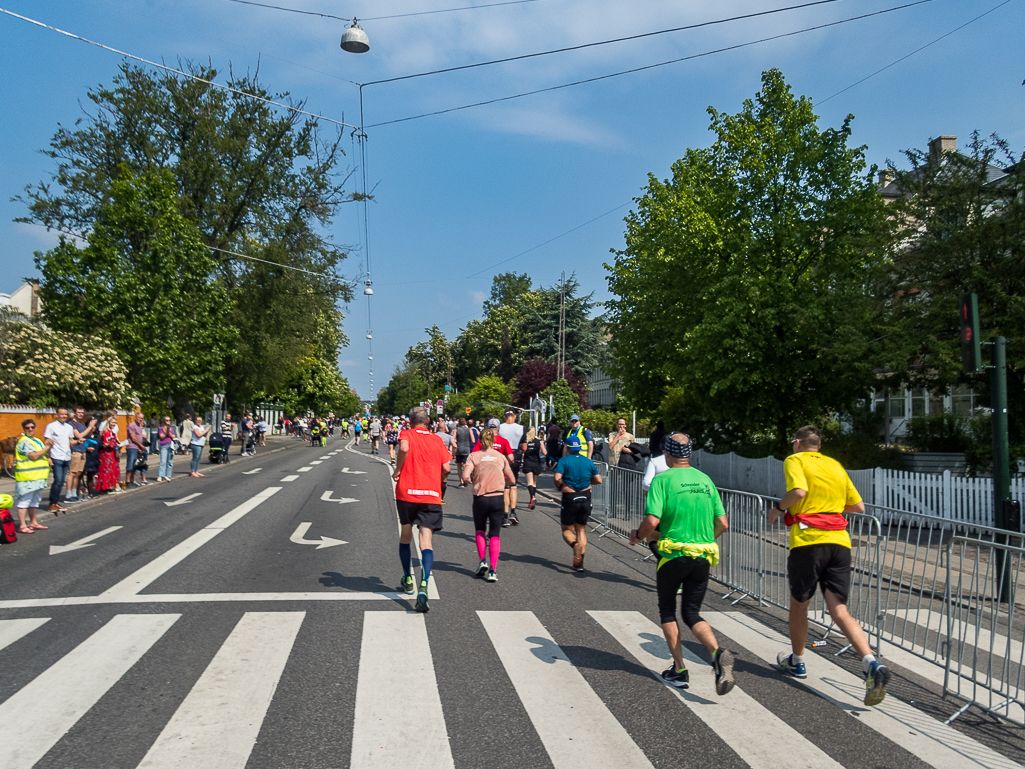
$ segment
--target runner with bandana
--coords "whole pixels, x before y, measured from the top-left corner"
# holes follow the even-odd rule
[[[663,441],[669,469],[653,478],[646,500],[646,516],[640,527],[630,532],[630,546],[648,538],[657,526],[661,534],[658,542],[659,560],[656,581],[661,627],[675,664],[661,674],[667,684],[684,689],[689,687],[689,674],[682,655],[682,643],[676,616],[676,596],[682,587],[681,608],[683,620],[694,636],[711,654],[717,694],[726,695],[735,685],[733,653],[720,647],[710,626],[699,614],[707,588],[710,570],[719,561],[719,548],[715,541],[728,527],[725,511],[717,490],[709,477],[688,464],[692,449],[689,436],[683,433],[674,433]]]

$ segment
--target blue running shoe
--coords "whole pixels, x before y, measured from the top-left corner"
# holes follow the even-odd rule
[[[475,576],[479,577],[483,577],[488,571],[488,564],[486,560],[481,560],[478,566],[476,571]]]
[[[873,661],[866,675],[866,695],[864,701],[865,706],[875,706],[881,704],[886,695],[886,686],[890,678],[890,672],[886,666],[876,661]]]
[[[792,653],[780,652],[777,658],[778,667],[784,672],[791,676],[801,679],[807,678],[806,666],[803,662],[794,663],[792,660]]]
[[[421,581],[418,592],[415,607],[416,612],[427,613],[430,609],[427,593],[427,581]]]

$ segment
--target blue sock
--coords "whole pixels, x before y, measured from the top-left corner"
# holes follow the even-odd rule
[[[409,577],[411,574],[411,544],[405,544],[399,543],[399,550],[400,560],[402,564],[404,575]]]
[[[426,549],[421,552],[422,570],[422,581],[426,583],[429,579],[431,569],[433,565],[433,549]]]

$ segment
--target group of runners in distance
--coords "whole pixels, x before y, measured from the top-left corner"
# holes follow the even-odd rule
[[[557,445],[518,424],[516,411],[506,411],[504,423],[491,417],[484,426],[472,426],[463,418],[449,425],[439,419],[432,426],[427,408],[414,407],[407,419],[354,421],[356,440],[367,433],[385,436],[393,457],[396,504],[401,526],[399,552],[402,573],[400,589],[415,598],[416,611],[429,612],[428,587],[434,558],[433,534],[443,528],[443,506],[448,477],[455,464],[460,487],[472,486],[472,507],[478,563],[475,576],[491,583],[497,582],[502,528],[519,524],[516,511],[518,474],[525,471],[530,509],[535,507],[536,484],[544,466],[554,460],[554,485],[560,493],[561,536],[572,551],[572,569],[583,572],[592,488],[603,480],[593,459],[590,433],[582,429],[577,415],[572,415],[570,429]],[[665,434],[654,448],[645,475],[645,516],[639,527],[629,533],[630,546],[644,542],[657,556],[656,589],[661,628],[674,663],[661,674],[665,683],[678,688],[689,688],[689,672],[684,661],[677,612],[677,596],[684,625],[709,652],[717,693],[724,696],[735,686],[734,653],[720,646],[710,625],[699,615],[711,574],[720,557],[718,538],[730,528],[718,490],[708,476],[690,465],[692,446],[688,434],[679,431]],[[808,605],[819,588],[832,619],[861,659],[866,683],[865,706],[881,704],[891,672],[874,657],[863,629],[846,609],[851,577],[851,545],[845,514],[864,512],[864,503],[841,464],[820,453],[821,436],[811,424],[796,430],[784,465],[787,493],[767,514],[770,526],[782,516],[789,531],[788,575],[791,594],[789,621],[791,648],[778,654],[777,668],[786,675],[806,679],[805,649],[808,632]],[[412,569],[412,527],[417,526],[422,574],[418,584]]]

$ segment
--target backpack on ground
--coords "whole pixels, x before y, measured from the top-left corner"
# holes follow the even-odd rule
[[[17,527],[13,517],[8,509],[0,509],[0,544],[12,544],[17,542]]]

